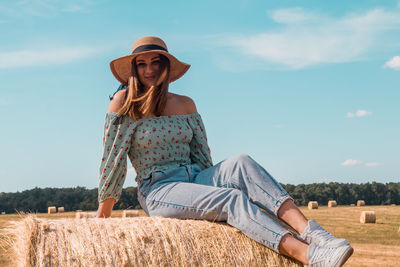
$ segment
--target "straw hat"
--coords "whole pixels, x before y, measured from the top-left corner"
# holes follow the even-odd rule
[[[139,55],[151,52],[156,52],[162,54],[168,58],[170,63],[170,69],[169,82],[173,82],[183,76],[188,69],[189,69],[190,65],[182,62],[169,53],[166,45],[163,40],[157,37],[151,36],[146,36],[139,39],[133,44],[132,49],[132,54],[130,55],[118,58],[110,62],[110,67],[112,72],[116,79],[122,83],[127,86],[129,77],[132,76],[132,60]]]

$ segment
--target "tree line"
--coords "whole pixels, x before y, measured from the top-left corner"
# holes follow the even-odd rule
[[[359,184],[347,183],[336,183],[333,182],[329,183],[299,184],[297,185],[281,184],[284,188],[293,198],[296,204],[302,206],[307,205],[309,201],[317,201],[321,205],[327,205],[328,200],[336,200],[339,205],[348,205],[354,203],[358,200],[364,200],[367,205],[379,205],[400,204],[400,183],[388,183],[384,184],[375,182]],[[12,213],[19,212],[38,212],[40,213],[47,212],[47,206],[65,207],[65,211],[86,210],[97,210],[98,205],[97,196],[97,188],[93,189],[87,189],[84,187],[76,187],[74,188],[36,188],[14,193],[0,193],[0,212]],[[137,187],[128,187],[123,189],[120,200],[115,204],[114,209],[136,209],[140,208],[137,198]]]

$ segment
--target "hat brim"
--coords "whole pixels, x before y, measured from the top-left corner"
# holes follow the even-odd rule
[[[169,81],[170,83],[178,79],[183,76],[190,67],[190,65],[186,63],[181,62],[168,52],[161,50],[149,50],[118,58],[110,62],[110,67],[111,71],[117,80],[123,84],[127,86],[129,77],[132,76],[132,63],[133,59],[139,55],[145,54],[151,52],[156,52],[162,54],[168,58],[170,63],[170,68]]]

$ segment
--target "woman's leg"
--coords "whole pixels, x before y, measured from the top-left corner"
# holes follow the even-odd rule
[[[211,221],[224,221],[238,229],[251,238],[279,253],[279,245],[282,237],[290,233],[278,223],[261,211],[259,207],[250,201],[247,196],[241,190],[233,188],[223,188],[193,183],[186,167],[183,166],[178,168],[172,169],[162,172],[156,172],[149,188],[148,192],[143,192],[145,203],[143,203],[150,216],[160,216],[187,219],[205,219]]]
[[[321,246],[330,247],[349,246],[349,242],[344,239],[337,238],[325,230],[315,221],[307,219],[294,203],[293,200],[277,181],[260,165],[249,156],[245,154],[241,154],[227,159],[210,168],[201,171],[197,165],[190,165],[193,173],[195,183],[202,184],[207,184],[220,187],[236,188],[242,191],[247,195],[251,202],[275,215],[280,219],[292,227],[300,234],[299,238],[303,241],[309,244],[314,243]]]
[[[304,264],[312,266],[341,266],[353,252],[351,247],[328,248],[316,246],[315,244],[308,245],[295,238],[283,227],[260,210],[258,206],[251,202],[241,190],[233,188],[223,188],[193,183],[194,177],[191,166],[184,166],[165,171],[153,173],[153,176],[140,191],[141,204],[150,216],[160,216],[187,219],[204,219],[212,221],[224,221],[240,230],[249,237],[279,253],[287,255],[300,261]]]
[[[274,178],[260,165],[249,156],[245,154],[241,154],[229,158],[221,162],[210,168],[200,171],[200,169],[194,169],[194,183],[203,184],[229,188],[236,188],[244,192],[253,203],[276,216],[288,224],[301,234],[307,225],[307,219],[296,206],[290,196]]]

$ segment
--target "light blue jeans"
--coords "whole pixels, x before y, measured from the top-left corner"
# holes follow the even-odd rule
[[[276,216],[280,206],[285,201],[292,198],[268,172],[248,155],[241,154],[229,158],[209,168],[203,170],[196,164],[191,164],[156,172],[151,177],[140,182],[138,186],[138,200],[145,212],[150,216],[159,216],[186,219],[203,219],[211,221],[225,221],[230,225],[240,230],[247,236],[279,253],[279,244],[282,237],[290,232],[263,212],[261,208]]]

